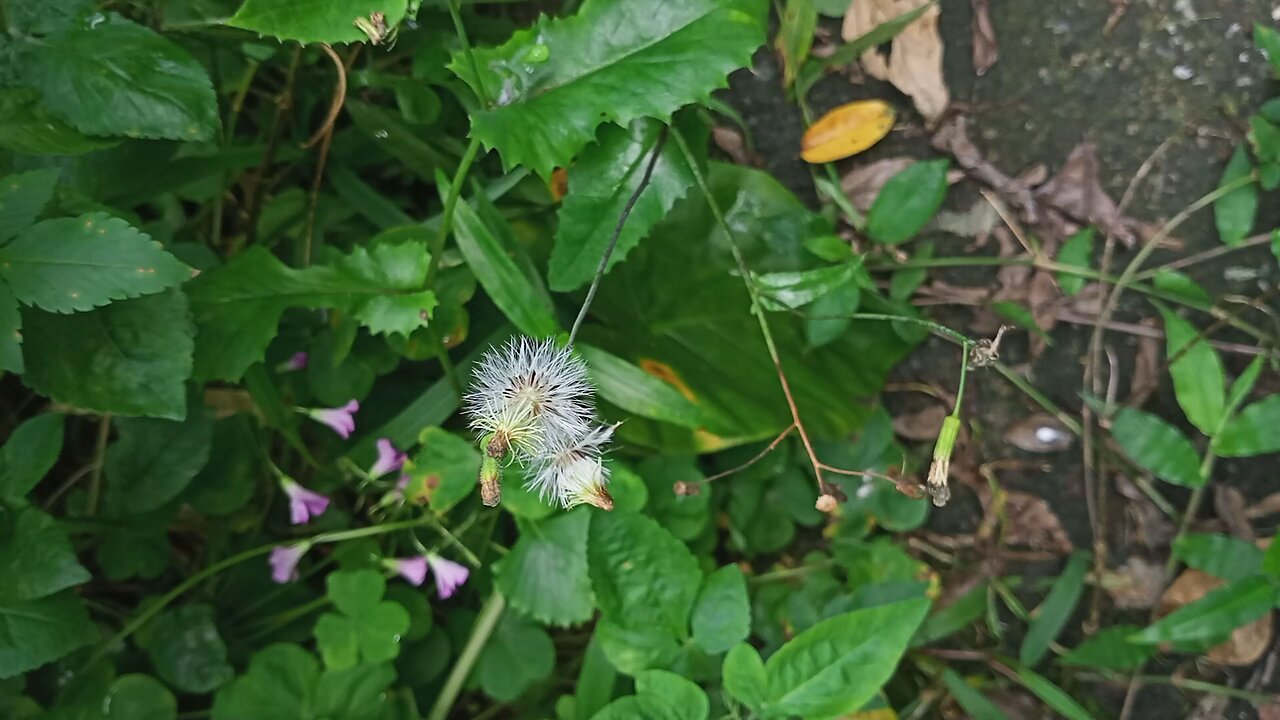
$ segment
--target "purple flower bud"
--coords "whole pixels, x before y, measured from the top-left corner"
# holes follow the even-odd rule
[[[355,428],[355,421],[353,416],[359,409],[359,403],[353,399],[344,406],[339,408],[317,409],[306,410],[307,415],[311,418],[327,425],[344,439],[348,438]]]
[[[469,570],[463,565],[447,560],[436,554],[432,553],[427,555],[425,559],[434,575],[436,587],[441,598],[446,599],[452,596],[457,589],[466,582],[469,576]]]
[[[388,566],[412,585],[419,586],[425,581],[428,570],[428,561],[425,555],[407,558],[400,558],[387,561]]]
[[[280,483],[282,488],[288,497],[290,502],[291,524],[306,524],[313,517],[319,516],[325,512],[330,502],[327,497],[309,490],[289,478],[281,478]]]
[[[300,351],[295,353],[286,361],[278,365],[277,368],[280,372],[288,372],[300,370],[307,367],[309,357],[307,352]]]
[[[375,478],[400,469],[407,459],[407,455],[397,450],[388,438],[379,438],[376,443],[378,455],[375,462],[368,472],[370,477]]]
[[[274,547],[270,552],[269,561],[273,581],[281,584],[298,580],[298,573],[296,568],[300,560],[310,547],[308,543],[299,543],[294,545]]]

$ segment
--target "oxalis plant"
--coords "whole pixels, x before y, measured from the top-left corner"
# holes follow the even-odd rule
[[[947,160],[916,162],[886,184],[865,216],[814,173],[830,204],[815,213],[765,172],[716,159],[710,128],[741,121],[715,93],[768,42],[770,5],[762,0],[589,0],[540,6],[396,0],[174,0],[161,3],[3,0],[0,12],[0,362],[0,719],[372,720],[554,718],[558,720],[945,717],[1005,718],[991,691],[1018,688],[1067,718],[1093,717],[1089,681],[1161,682],[1141,669],[1163,647],[1199,649],[1268,614],[1277,600],[1278,552],[1189,526],[1218,459],[1276,452],[1280,404],[1249,398],[1266,362],[1267,332],[1140,266],[1192,211],[1213,205],[1228,251],[1264,243],[1251,233],[1259,191],[1280,179],[1280,131],[1262,111],[1218,189],[1163,226],[1119,277],[1089,268],[1091,230],[1050,258],[1025,260],[1069,283],[1104,282],[1109,314],[1127,289],[1161,301],[1176,400],[1203,439],[1137,408],[1119,408],[1093,377],[1083,392],[1082,424],[1000,361],[1001,344],[1021,327],[976,339],[926,319],[908,300],[938,259],[892,251],[924,230],[947,193]],[[1193,490],[1171,560],[1221,577],[1223,587],[1145,626],[1107,626],[1069,648],[1058,642],[1087,582],[1102,587],[1109,569],[1105,550],[1075,554],[1047,586],[987,575],[956,590],[935,567],[958,565],[959,551],[902,536],[948,505],[968,424],[961,408],[973,376],[1007,380],[1136,477],[1153,502],[1168,510],[1161,483]],[[954,365],[956,383],[936,436],[919,448],[899,444],[879,396],[891,368],[926,339]],[[1260,340],[1259,358],[1228,385],[1220,356],[1178,308],[1202,311]],[[837,49],[846,60],[890,40],[928,8],[918,8]],[[797,70],[797,103],[834,62],[815,56]],[[1002,550],[1007,518],[1000,509],[979,533],[993,555]],[[1191,680],[1193,690],[1258,700],[1255,692]],[[785,32],[816,11],[806,2],[785,3]],[[1029,612],[1026,589],[1045,599]]]

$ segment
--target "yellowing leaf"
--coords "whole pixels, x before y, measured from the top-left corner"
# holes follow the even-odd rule
[[[846,104],[829,112],[808,128],[803,137],[801,158],[810,163],[823,163],[846,158],[866,150],[883,138],[893,127],[895,116],[893,108],[883,101],[871,100]]]
[[[647,373],[673,386],[689,401],[695,403],[699,400],[696,395],[671,366],[659,361],[647,358],[643,358],[638,361],[639,367]]]
[[[567,171],[563,168],[556,168],[553,172],[548,186],[554,202],[560,202],[568,192],[568,180]]]

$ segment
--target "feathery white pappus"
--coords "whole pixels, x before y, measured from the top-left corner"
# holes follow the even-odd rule
[[[501,456],[509,448],[524,460],[535,460],[548,447],[562,447],[589,433],[595,419],[591,400],[594,390],[587,377],[586,364],[565,348],[557,347],[552,339],[538,341],[522,336],[488,352],[476,366],[470,390],[464,399],[464,411],[470,419],[470,427],[483,437],[493,434]]]
[[[608,480],[608,469],[603,466],[601,456],[617,425],[597,427],[571,444],[558,448],[548,448],[537,460],[537,472],[527,486],[545,500],[554,499],[567,509],[585,503],[607,510],[612,510],[613,502],[606,488]]]

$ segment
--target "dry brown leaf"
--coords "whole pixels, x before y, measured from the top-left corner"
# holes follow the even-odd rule
[[[1124,504],[1127,539],[1137,545],[1153,551],[1164,551],[1170,546],[1177,531],[1166,515],[1130,480],[1122,474],[1118,474],[1114,477],[1116,489],[1128,501]]]
[[[1037,550],[1046,550],[1064,554],[1071,552],[1074,547],[1060,521],[1044,499],[1025,493],[1014,491],[1007,491],[1004,510],[1006,521],[1004,536],[1010,546],[1028,547]]]
[[[935,440],[937,437],[947,411],[942,405],[932,404],[916,412],[898,416],[893,419],[892,424],[896,434],[909,440],[918,441]]]
[[[954,115],[941,125],[932,137],[933,147],[952,155],[960,166],[976,179],[994,189],[1019,210],[1023,220],[1034,225],[1039,219],[1038,205],[1031,191],[1018,180],[1010,177],[988,162],[967,135],[968,119],[963,115]]]
[[[1210,649],[1206,654],[1207,659],[1217,663],[1231,665],[1249,665],[1261,658],[1270,644],[1273,631],[1272,613],[1268,613],[1253,623],[1235,629],[1227,641]],[[1195,569],[1188,569],[1178,576],[1165,592],[1161,600],[1159,616],[1163,616],[1201,598],[1209,592],[1225,584],[1221,579]]]
[[[990,17],[989,0],[970,0],[973,12],[972,28],[973,38],[973,60],[975,72],[978,76],[982,76],[994,65],[998,58],[999,52],[998,44]]]
[[[1014,422],[1005,429],[1004,437],[1007,442],[1024,451],[1036,453],[1052,453],[1067,449],[1073,445],[1075,436],[1054,416],[1044,413],[1037,413]]]
[[[1257,538],[1246,514],[1247,503],[1243,494],[1236,488],[1217,483],[1214,487],[1214,504],[1215,514],[1227,527],[1231,535],[1244,540],[1253,541]]]
[[[1280,702],[1274,702],[1256,706],[1256,710],[1258,715],[1258,720],[1280,720]]]
[[[1165,344],[1159,337],[1139,337],[1135,357],[1128,398],[1125,405],[1132,407],[1142,407],[1159,386],[1161,370],[1160,358]],[[1143,319],[1143,324],[1155,326],[1154,318]]]
[[[874,47],[862,55],[861,64],[867,73],[878,79],[887,80],[912,99],[917,110],[930,123],[940,118],[951,99],[943,75],[943,44],[938,29],[939,7],[934,5],[893,38],[888,57]],[[844,18],[842,36],[845,42],[859,37],[892,19],[926,4],[930,0],[854,0]]]
[[[717,147],[727,154],[734,164],[755,167],[760,167],[759,157],[747,147],[745,137],[742,132],[735,128],[724,126],[717,126],[712,129],[712,137]]]
[[[1052,331],[1057,321],[1057,312],[1061,293],[1053,274],[1043,271],[1036,271],[1029,282],[1028,297],[1029,308],[1036,326],[1048,334]],[[1032,359],[1039,358],[1048,342],[1041,335],[1032,333],[1029,337],[1029,348]]]
[[[1112,599],[1118,609],[1143,609],[1153,607],[1160,599],[1164,584],[1164,570],[1163,566],[1132,555],[1125,564],[1116,569],[1105,572],[1101,580],[1102,587]]]
[[[939,212],[934,221],[934,227],[940,231],[963,237],[975,238],[975,242],[971,249],[976,249],[985,245],[992,231],[999,222],[999,217],[992,205],[983,199],[972,204],[967,211],[956,212],[945,210]]]
[[[1117,205],[1101,186],[1099,179],[1099,168],[1095,145],[1086,141],[1075,147],[1058,173],[1036,190],[1036,198],[1054,207],[1078,222],[1095,225],[1105,232],[1109,232],[1127,246],[1132,246],[1136,241],[1134,230],[1129,223],[1119,216]]]
[[[915,162],[912,158],[904,157],[885,158],[869,164],[858,166],[841,178],[841,187],[855,208],[865,212],[870,208],[883,185],[892,177]]]

